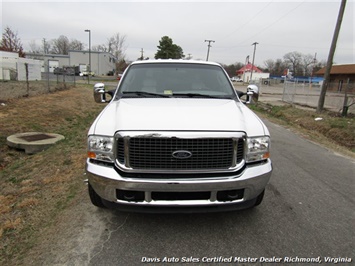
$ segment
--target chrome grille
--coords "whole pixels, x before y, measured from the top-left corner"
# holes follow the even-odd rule
[[[118,139],[117,144],[117,160],[122,164],[132,169],[165,170],[209,170],[228,169],[239,163],[243,160],[244,142],[242,138],[238,139],[228,138],[209,138],[193,139],[177,138],[133,137],[128,138],[124,141]],[[177,151],[187,151],[192,155],[188,158],[174,158],[173,153]]]
[[[117,160],[122,164],[124,164],[125,161],[124,156],[124,142],[123,138],[118,138],[117,143]]]
[[[242,139],[238,139],[237,144],[237,150],[236,159],[237,163],[239,163],[243,160],[244,156],[244,140]]]

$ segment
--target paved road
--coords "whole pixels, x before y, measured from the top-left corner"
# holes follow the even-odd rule
[[[71,217],[72,225],[63,224],[58,227],[67,228],[58,233],[62,240],[49,252],[45,252],[42,262],[47,265],[142,265],[142,261],[150,261],[167,259],[174,260],[199,261],[199,263],[187,263],[183,265],[236,265],[236,263],[219,263],[215,262],[229,259],[242,261],[255,259],[256,263],[241,263],[237,265],[262,265],[262,258],[270,258],[274,261],[281,257],[284,266],[286,256],[293,262],[304,258],[320,260],[324,263],[325,257],[337,258],[341,257],[355,259],[355,207],[354,186],[355,161],[335,154],[298,136],[286,129],[266,121],[272,135],[272,154],[274,171],[263,202],[258,208],[238,212],[205,214],[171,214],[167,215],[147,214],[130,214],[107,210],[101,210],[91,206],[87,197],[80,206],[75,206],[79,213],[76,217]],[[177,265],[179,264],[159,262],[149,265]],[[290,263],[294,265],[303,265],[303,263]],[[202,263],[204,259],[211,262]]]

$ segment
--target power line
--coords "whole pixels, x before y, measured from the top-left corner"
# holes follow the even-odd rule
[[[216,49],[230,49],[248,46],[243,44],[242,43],[253,38],[262,32],[271,27],[278,22],[284,18],[292,12],[299,8],[301,5],[305,3],[305,0],[304,0],[298,4],[298,5],[287,12],[270,24],[268,25],[264,28],[259,31],[258,32],[247,39],[245,39],[237,44],[235,45],[230,46],[226,47],[216,47]],[[269,6],[272,2],[271,2],[266,6],[260,11],[259,11],[257,15],[255,15],[252,19],[245,23],[240,27],[238,27],[238,31],[241,27],[242,28],[251,22],[255,17]],[[227,36],[222,39],[224,39],[228,37],[230,35],[228,34]],[[236,31],[236,30],[232,32],[232,33]]]
[[[270,2],[265,6],[256,14],[250,19],[245,22],[245,23],[240,26],[238,26],[238,28],[231,32],[226,36],[221,39],[224,39],[232,35],[237,31],[249,24],[263,12],[269,5],[273,3],[273,1]]]
[[[305,0],[303,1],[297,5],[297,6],[290,10],[282,16],[280,17],[276,20],[264,28],[262,29],[258,32],[247,39],[244,40],[238,43],[239,44],[243,43],[243,42],[251,39],[258,35],[260,32],[264,32],[264,31],[272,26],[278,22],[292,12],[301,6],[305,1]]]

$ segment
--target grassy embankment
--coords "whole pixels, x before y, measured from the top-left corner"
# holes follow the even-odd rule
[[[0,264],[14,265],[18,263],[25,255],[28,250],[40,240],[41,230],[54,224],[57,217],[79,193],[87,188],[83,185],[86,154],[86,135],[89,127],[104,105],[95,104],[92,95],[92,85],[87,85],[47,94],[38,95],[33,97],[8,100],[5,105],[0,105],[0,241]],[[40,153],[32,155],[27,155],[22,151],[9,148],[6,144],[6,137],[12,134],[32,131],[63,134],[65,139],[49,149]]]
[[[355,157],[355,116],[350,113],[347,117],[343,117],[333,112],[325,111],[320,114],[316,113],[314,109],[295,107],[288,105],[274,106],[269,104],[259,103],[255,106],[250,107],[261,116],[266,117],[273,121],[282,125],[287,126],[297,131],[310,140],[317,142],[351,157]]]

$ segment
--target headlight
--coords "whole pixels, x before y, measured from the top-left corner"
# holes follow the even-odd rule
[[[114,156],[113,151],[114,143],[114,139],[113,137],[101,136],[92,135],[88,137],[88,157],[92,159],[100,160],[101,161],[114,162]]]
[[[252,162],[264,160],[270,157],[269,149],[270,147],[270,138],[267,136],[262,136],[264,137],[247,138],[247,147],[246,158],[246,162]]]

